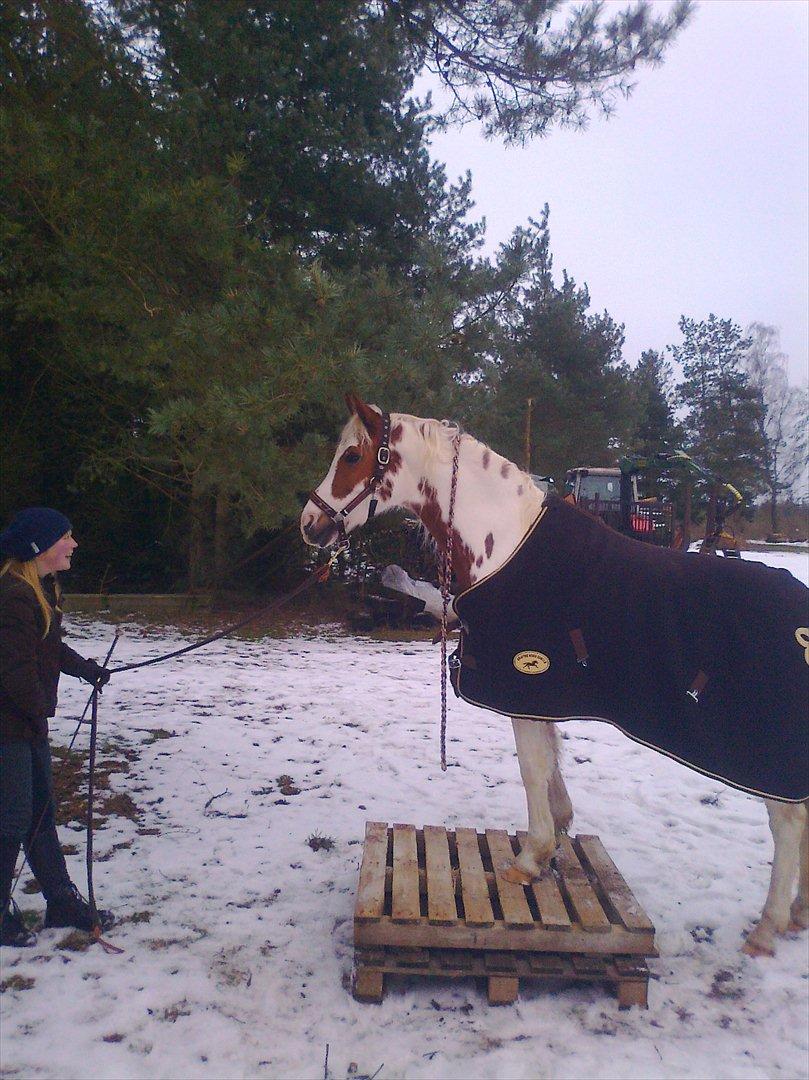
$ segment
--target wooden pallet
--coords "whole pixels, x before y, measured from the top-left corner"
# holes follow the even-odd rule
[[[385,973],[436,975],[447,977],[482,976],[487,979],[490,1004],[505,1004],[517,999],[520,979],[604,981],[616,986],[620,1006],[646,1005],[649,972],[643,957],[655,956],[654,927],[596,836],[563,837],[548,872],[529,886],[515,885],[502,877],[502,867],[512,858],[525,834],[511,835],[502,830],[446,829],[442,827],[368,822],[355,908],[354,931],[355,953],[354,996],[361,1001],[382,1001]]]

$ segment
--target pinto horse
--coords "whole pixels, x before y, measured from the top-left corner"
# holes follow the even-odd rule
[[[352,416],[342,433],[328,473],[304,507],[301,517],[302,536],[309,545],[330,547],[369,519],[379,505],[380,513],[400,506],[419,517],[441,553],[451,547],[453,575],[459,593],[486,579],[508,563],[543,510],[544,495],[522,470],[478,441],[441,422],[398,413],[387,414],[351,395],[346,398]],[[521,776],[526,792],[529,826],[520,852],[503,871],[511,881],[527,884],[539,876],[556,848],[557,835],[572,822],[572,806],[559,768],[557,728],[552,722],[513,716],[512,721]],[[750,955],[774,954],[775,935],[809,926],[809,866],[807,802],[767,799],[766,803],[774,844],[771,880],[762,915],[743,946]],[[453,471],[458,477],[452,516],[450,510]],[[799,877],[798,897],[792,899],[796,871]]]

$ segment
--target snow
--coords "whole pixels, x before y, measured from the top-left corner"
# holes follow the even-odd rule
[[[761,909],[767,887],[771,846],[763,803],[681,767],[598,723],[565,724],[565,770],[576,811],[573,832],[598,834],[656,926],[660,959],[651,960],[650,1009],[619,1011],[615,997],[598,985],[558,989],[523,984],[517,1004],[495,1010],[475,981],[391,980],[381,1006],[357,1004],[350,995],[353,903],[366,820],[509,828],[524,828],[525,811],[509,722],[450,698],[447,774],[438,766],[439,650],[426,643],[386,643],[347,635],[333,625],[294,637],[223,640],[185,659],[114,677],[103,696],[99,720],[103,759],[130,757],[129,771],[112,774],[113,789],[130,795],[142,812],[138,821],[112,816],[95,834],[95,886],[99,904],[114,910],[120,922],[107,936],[123,954],[61,949],[66,931],[42,931],[33,950],[2,949],[2,1076],[33,1078],[323,1077],[327,1043],[330,1077],[428,1078],[641,1077],[799,1078],[809,1075],[807,934],[782,940],[776,958],[753,960],[740,953],[743,935]],[[119,664],[188,644],[192,637],[130,624],[116,653]],[[110,623],[74,616],[67,621],[70,640],[86,654],[102,658],[113,633]],[[83,685],[65,677],[52,742],[66,746],[85,700]],[[809,560],[804,554],[767,552],[752,556],[808,579]],[[61,838],[79,849],[68,857],[75,880],[84,885],[84,836],[67,828]],[[315,833],[335,840],[333,850],[312,850],[305,841]],[[16,890],[23,909],[42,911],[41,899]],[[289,775],[300,793],[282,795],[277,777]]]

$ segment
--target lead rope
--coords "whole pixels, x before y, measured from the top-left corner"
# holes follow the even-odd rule
[[[460,432],[454,436],[454,453],[452,471],[446,543],[442,562],[441,583],[442,607],[441,634],[441,712],[440,735],[440,762],[442,771],[447,771],[446,754],[447,678],[447,620],[452,574],[452,531],[457,483],[460,443]]]

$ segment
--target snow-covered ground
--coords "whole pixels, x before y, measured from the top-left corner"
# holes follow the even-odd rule
[[[333,626],[290,639],[224,640],[190,657],[113,679],[103,696],[100,721],[104,760],[129,760],[129,771],[112,775],[113,790],[130,795],[141,811],[138,821],[112,815],[96,834],[95,894],[120,920],[108,937],[123,953],[61,949],[65,931],[42,931],[33,950],[2,950],[2,1076],[32,1078],[321,1078],[328,1043],[330,1078],[715,1077],[797,1078],[807,1076],[809,997],[807,935],[784,940],[775,959],[753,960],[740,953],[743,936],[764,902],[771,852],[764,805],[628,741],[605,724],[565,724],[565,770],[576,809],[575,832],[597,832],[657,927],[658,960],[651,960],[650,1009],[619,1012],[615,998],[598,985],[561,990],[524,986],[515,1005],[493,1010],[475,982],[392,980],[381,1006],[357,1004],[349,992],[354,894],[366,820],[507,828],[524,827],[525,813],[509,722],[450,699],[448,773],[438,766],[439,651],[425,643],[380,643],[345,635]],[[155,655],[190,640],[175,632],[156,634],[132,625],[117,650],[117,662]],[[65,677],[52,742],[66,746],[86,696],[81,684]],[[109,623],[72,617],[67,632],[80,651],[101,658],[113,632]],[[808,579],[806,555],[764,552],[757,557]],[[84,883],[83,834],[63,829],[76,882]],[[306,842],[315,834],[335,840],[333,850],[313,850]],[[17,889],[23,909],[42,910],[41,898]]]

